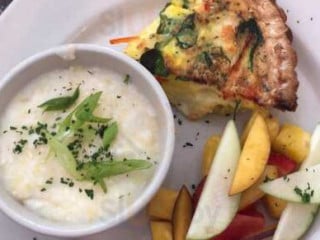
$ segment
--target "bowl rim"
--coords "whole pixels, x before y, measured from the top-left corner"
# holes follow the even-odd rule
[[[49,226],[33,221],[27,216],[8,206],[6,201],[0,198],[0,209],[9,217],[18,223],[30,229],[43,234],[64,237],[80,237],[104,231],[122,223],[135,215],[145,207],[160,187],[164,180],[168,172],[172,159],[174,149],[175,137],[174,122],[172,110],[168,99],[162,88],[151,73],[140,64],[125,54],[109,48],[92,44],[68,44],[48,49],[29,57],[18,64],[9,71],[0,81],[0,93],[7,84],[18,74],[25,69],[31,67],[35,64],[53,55],[63,56],[63,54],[71,50],[78,51],[87,51],[101,54],[105,54],[120,61],[124,62],[135,71],[144,76],[144,81],[151,86],[160,101],[159,102],[163,109],[165,114],[165,118],[167,127],[164,129],[166,133],[165,137],[164,146],[165,151],[161,162],[157,165],[157,169],[152,177],[151,181],[138,198],[128,207],[110,221],[99,221],[81,225],[81,227],[68,230],[53,226]]]

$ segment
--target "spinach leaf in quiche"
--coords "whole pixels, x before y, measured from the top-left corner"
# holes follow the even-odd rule
[[[186,9],[190,8],[189,7],[189,3],[190,5],[189,0],[183,0],[183,4],[182,7]]]
[[[178,33],[176,37],[179,47],[183,49],[186,49],[191,47],[194,46],[197,41],[197,33],[193,30],[189,28],[185,28]]]
[[[167,34],[172,35],[176,34],[179,29],[179,27],[181,24],[182,20],[178,18],[176,18],[168,17],[165,13],[166,9],[172,4],[170,3],[168,3],[160,13],[160,23],[157,30],[157,34]]]
[[[162,55],[160,50],[154,48],[154,49],[149,50],[142,54],[141,58],[140,59],[140,63],[145,67],[153,74],[159,76],[168,76],[169,73],[165,65],[165,62]]]
[[[170,18],[165,15],[161,15],[160,18],[160,24],[157,30],[157,33],[160,34],[175,34],[178,28],[181,23],[182,22],[178,19]]]
[[[177,43],[180,48],[185,49],[189,48],[195,45],[197,41],[198,35],[198,34],[195,28],[195,14],[191,14],[187,16],[181,25],[181,27],[179,31],[176,35]]]
[[[253,66],[254,54],[258,46],[262,43],[263,43],[263,36],[261,31],[255,19],[252,18],[247,21],[242,22],[238,27],[237,36],[238,37],[241,35],[246,33],[251,35],[253,38],[251,41],[251,45],[249,55],[248,63],[248,67],[252,73],[253,71]]]
[[[208,51],[204,51],[198,55],[198,60],[203,63],[207,65],[207,67],[209,67],[210,68],[213,64],[212,59],[209,52]]]

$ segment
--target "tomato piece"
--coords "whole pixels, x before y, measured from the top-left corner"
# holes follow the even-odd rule
[[[197,186],[193,195],[192,200],[193,205],[193,209],[196,209],[197,205],[201,195],[206,179],[206,177],[204,177]]]
[[[257,232],[261,232],[264,228],[265,222],[264,216],[253,207],[249,207],[249,208],[243,210],[236,214],[235,218],[233,220],[230,224],[227,229],[217,236],[211,239],[214,240],[239,240]]]
[[[269,157],[268,162],[268,164],[273,165],[275,165],[278,169],[278,173],[282,176],[286,175],[293,172],[297,169],[297,163],[291,159],[282,154],[272,152]]]

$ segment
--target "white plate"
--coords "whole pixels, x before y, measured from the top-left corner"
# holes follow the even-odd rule
[[[0,17],[0,79],[12,67],[24,58],[47,48],[65,43],[76,42],[96,43],[101,45],[108,46],[108,39],[113,37],[126,36],[135,34],[155,17],[167,1],[163,0],[154,1],[150,0],[97,0],[93,1],[81,0],[40,0],[36,1],[28,0],[15,0]],[[320,88],[320,32],[319,28],[320,20],[318,13],[320,6],[320,1],[306,0],[279,0],[279,5],[283,7],[288,16],[288,23],[294,33],[294,44],[298,54],[298,73],[300,82],[299,95],[299,107],[296,113],[276,113],[282,120],[296,123],[311,131],[320,118],[320,96],[318,92]],[[178,112],[177,117],[184,121],[181,126],[177,124],[176,133],[176,147],[172,166],[164,185],[178,189],[182,184],[186,184],[189,188],[200,180],[200,163],[202,147],[205,140],[211,133],[219,133],[228,118],[213,116],[197,122],[186,121]],[[115,240],[150,240],[148,224],[145,214],[142,213],[120,226],[103,233],[84,238],[90,240],[106,239]],[[38,240],[54,240],[59,238],[43,236],[32,232],[16,224],[0,213],[0,225],[1,239],[11,240],[22,239],[32,240],[35,236]],[[320,216],[304,239],[320,239]],[[193,142],[194,147],[183,148],[184,142]],[[246,115],[242,115],[238,121],[240,127]],[[123,46],[115,46],[116,49],[121,50]],[[209,124],[204,121],[210,119]]]

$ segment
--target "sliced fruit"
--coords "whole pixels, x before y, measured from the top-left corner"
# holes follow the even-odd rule
[[[271,142],[275,139],[278,134],[280,130],[280,124],[278,119],[274,117],[270,114],[267,114],[260,111],[255,111],[251,116],[245,127],[241,136],[241,145],[243,146],[245,141],[252,126],[256,117],[260,114],[263,118],[264,117],[267,127],[271,141]]]
[[[300,239],[309,228],[313,221],[319,208],[319,205],[313,204],[307,204],[289,203],[281,216],[276,232],[274,236],[274,240],[278,240],[287,239],[289,240],[294,239]],[[320,126],[317,125],[312,135],[310,145],[310,151],[306,159],[301,167],[303,169],[316,164],[320,163]]]
[[[271,142],[273,142],[275,140],[279,133],[280,129],[280,125],[279,120],[271,115],[269,115],[269,116],[265,118],[266,123],[268,128],[268,130]]]
[[[188,190],[184,185],[179,192],[179,194],[175,204],[172,220],[173,222],[173,232],[174,240],[184,240],[186,239],[186,235],[192,219],[193,209],[191,196]]]
[[[278,171],[280,176],[283,176],[293,172],[296,171],[298,166],[297,163],[289,158],[282,154],[272,152],[269,157],[268,162],[269,165],[273,165],[277,167]]]
[[[282,239],[291,240],[302,239],[302,237],[312,224],[318,212],[318,205],[312,204],[289,203],[282,214],[273,238],[275,240],[284,240]]]
[[[253,112],[250,118],[246,124],[243,131],[241,135],[241,145],[243,146],[248,136],[249,132],[250,131],[252,127],[256,117],[257,117],[259,113],[256,111],[254,112]]]
[[[212,135],[206,142],[204,146],[203,154],[202,159],[202,176],[204,177],[208,175],[211,165],[215,155],[217,149],[220,141],[221,137],[217,135]]]
[[[263,184],[260,187],[264,192],[279,198],[285,200],[298,203],[320,203],[320,163],[314,166],[309,168],[304,168],[296,172]]]
[[[302,163],[307,156],[309,152],[310,146],[310,134],[299,127],[295,125],[289,124],[284,124],[275,140],[273,142],[272,147],[275,152],[281,153],[290,158],[298,163]]]
[[[164,188],[160,188],[160,189],[150,202],[147,208],[148,215],[153,219],[171,220],[174,207],[178,194],[178,192],[170,189]]]
[[[266,123],[262,116],[259,114],[257,114],[251,127],[243,147],[236,171],[229,194],[232,195],[242,192],[247,189],[254,184],[259,178],[262,174],[265,168],[269,156],[270,148],[270,139]]]
[[[197,186],[195,191],[192,197],[193,207],[193,209],[196,209],[197,206],[202,192],[203,190],[204,185],[206,180],[206,178],[205,176]]]
[[[207,239],[217,235],[227,228],[237,212],[240,200],[240,194],[229,196],[228,194],[240,154],[240,143],[236,128],[234,121],[230,120],[225,129],[211,167],[196,209],[187,235],[187,239]]]
[[[172,225],[170,222],[162,221],[152,221],[150,222],[152,235],[152,240],[173,240],[172,231]]]
[[[256,240],[269,239],[267,238],[273,236],[273,235],[277,225],[275,224],[264,227],[261,231],[260,231],[253,233],[241,239],[242,240]]]
[[[242,193],[239,209],[243,209],[254,203],[265,195],[263,191],[259,188],[260,184],[266,181],[277,178],[278,176],[278,171],[276,166],[268,165],[267,165],[265,170],[264,172],[255,184],[248,189]]]
[[[266,194],[263,199],[268,211],[270,215],[271,216],[277,219],[281,218],[280,217],[287,205],[287,201],[280,199],[270,195]]]
[[[250,234],[261,232],[264,228],[265,220],[263,215],[257,211],[253,212],[252,211],[248,213],[244,212],[239,212],[235,217],[231,223],[226,230],[214,238],[212,239],[215,240],[237,240],[245,238],[247,236],[252,235]]]

